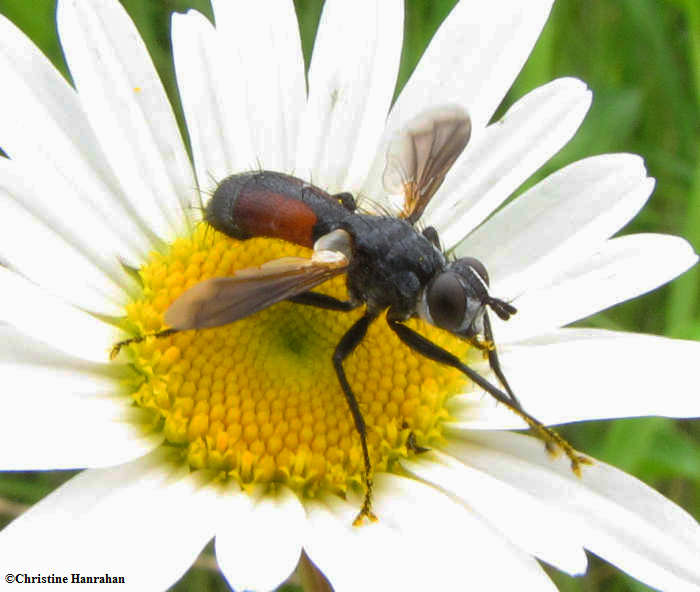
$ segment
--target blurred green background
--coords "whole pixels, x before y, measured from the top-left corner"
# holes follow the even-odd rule
[[[498,113],[528,91],[558,76],[575,76],[585,80],[594,92],[594,105],[575,139],[530,181],[529,185],[564,165],[589,155],[615,151],[636,152],[644,157],[651,175],[657,179],[657,188],[649,204],[623,232],[663,232],[683,235],[700,251],[700,3],[696,0],[558,0],[546,27],[530,59]],[[700,422],[647,418],[568,425],[562,430],[577,448],[634,474],[700,518]],[[586,325],[700,340],[700,316],[697,311],[700,274],[697,268],[669,286],[585,321]],[[146,41],[173,103],[177,103],[169,37],[170,13],[195,8],[212,18],[208,0],[121,0]],[[0,0],[0,11],[21,27],[64,73],[68,75],[57,39],[54,20],[55,0]],[[439,24],[455,4],[455,0],[406,0],[406,30],[399,86],[405,82]],[[72,471],[41,473],[7,473],[0,475],[0,524],[4,524],[72,475]],[[613,591],[649,589],[593,556],[587,577],[574,579],[547,568],[562,591]],[[209,548],[173,590],[227,590]],[[322,4],[319,0],[296,0],[307,65]],[[688,385],[688,397],[700,397],[697,385]],[[300,590],[292,583],[285,589]]]

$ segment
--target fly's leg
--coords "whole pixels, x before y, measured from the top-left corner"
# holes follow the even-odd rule
[[[127,339],[117,343],[113,347],[110,353],[110,360],[114,360],[124,346],[136,343],[140,343],[149,337],[164,338],[172,335],[180,331],[176,329],[167,329],[154,333],[144,334],[139,336]]]
[[[305,292],[288,299],[291,302],[329,310],[350,311],[358,307],[360,304],[350,301],[342,301],[321,293],[311,292]],[[133,343],[140,343],[149,337],[162,338],[169,337],[179,331],[171,328],[158,332],[146,334],[121,341],[114,345],[110,353],[110,359],[116,358],[122,348]]]
[[[376,313],[366,312],[344,335],[336,347],[333,356],[333,362],[336,373],[353,418],[356,429],[360,437],[365,470],[364,472],[365,494],[361,510],[353,522],[355,526],[360,525],[365,517],[373,521],[378,520],[371,510],[372,486],[371,464],[368,450],[366,425],[356,398],[347,380],[343,366],[343,362],[355,349],[365,336],[368,328],[372,321],[377,317]],[[289,298],[290,302],[329,310],[350,311],[356,308],[361,304],[351,301],[343,301],[321,293],[308,291]]]
[[[571,462],[571,469],[577,476],[581,476],[581,465],[593,463],[590,459],[577,453],[567,441],[554,431],[544,425],[526,412],[518,402],[492,384],[475,371],[462,363],[457,357],[438,346],[408,327],[395,320],[388,318],[387,320],[390,327],[405,344],[413,350],[427,358],[452,367],[460,371],[471,379],[475,383],[525,421],[533,431],[545,444],[548,451],[552,455],[558,447],[564,452]]]
[[[475,337],[468,338],[468,342],[473,346],[481,351],[483,355],[484,359],[488,359],[490,351],[495,349],[495,343],[492,342],[485,339],[483,340],[479,339],[478,336],[473,336]]]
[[[406,449],[416,454],[421,454],[430,451],[430,448],[428,448],[421,446],[417,443],[415,433],[412,431],[410,431],[407,437],[406,444]],[[405,420],[402,424],[402,429],[405,429],[409,428],[409,425]]]
[[[468,339],[469,343],[484,353],[484,357],[487,358],[488,356],[488,352],[494,349],[496,344],[491,341],[485,339],[481,340],[477,337],[472,337]]]
[[[308,291],[289,298],[286,300],[298,304],[306,305],[328,310],[345,311],[352,311],[361,304],[351,301],[343,301],[328,295],[316,292]]]
[[[365,494],[361,510],[352,524],[356,526],[360,525],[365,517],[373,521],[378,520],[371,510],[372,490],[372,483],[371,464],[368,450],[366,425],[356,398],[347,380],[343,366],[343,362],[355,349],[366,335],[369,324],[378,317],[376,313],[366,312],[360,319],[356,321],[344,335],[336,347],[333,357],[333,363],[339,381],[352,415],[356,429],[360,436],[364,463],[364,469]]]
[[[410,432],[407,438],[406,442],[406,446],[408,450],[416,454],[420,454],[431,451],[426,447],[421,446],[417,444],[415,434],[414,432]]]
[[[487,355],[490,367],[504,388],[513,403],[520,409],[523,409],[511,388],[502,370],[496,349],[494,345],[494,339],[490,320],[488,315],[485,311],[483,319],[484,325],[484,335],[486,342],[491,345],[487,350]]]

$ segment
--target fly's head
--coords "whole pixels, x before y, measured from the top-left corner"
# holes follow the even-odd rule
[[[434,325],[450,332],[459,337],[470,340],[485,333],[484,316],[488,307],[503,320],[509,319],[517,310],[512,305],[489,295],[489,276],[483,264],[474,258],[466,257],[448,263],[445,268],[435,275],[423,290],[418,307],[419,316]]]

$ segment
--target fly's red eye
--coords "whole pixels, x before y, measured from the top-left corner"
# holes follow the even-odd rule
[[[457,275],[451,272],[443,272],[436,277],[430,285],[427,294],[427,303],[431,318],[437,326],[455,332],[462,324],[466,311],[466,299],[465,290]]]

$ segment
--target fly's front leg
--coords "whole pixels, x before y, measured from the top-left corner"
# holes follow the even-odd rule
[[[377,314],[368,312],[354,323],[341,339],[337,346],[333,355],[333,362],[337,376],[349,407],[355,424],[356,429],[360,436],[365,469],[364,473],[365,489],[365,494],[361,510],[355,519],[353,525],[360,525],[366,516],[373,521],[377,519],[371,510],[372,485],[371,464],[368,450],[366,425],[356,398],[347,380],[343,366],[343,362],[355,349],[364,338],[372,321],[376,319]]]
[[[495,349],[495,344],[487,339],[481,340],[476,336],[475,336],[468,339],[469,343],[484,353],[484,357],[487,358],[488,356],[488,352]]]
[[[526,412],[518,402],[492,384],[475,371],[464,364],[455,356],[427,339],[410,328],[387,316],[387,321],[391,329],[396,333],[400,340],[413,350],[429,359],[458,369],[480,387],[524,420],[537,436],[544,441],[548,451],[552,454],[557,447],[562,450],[570,460],[572,470],[577,476],[581,476],[581,464],[591,464],[591,460],[577,453],[569,443],[554,431],[544,425],[535,418]]]
[[[513,402],[517,407],[522,408],[517,398],[513,392],[502,370],[495,346],[493,346],[494,340],[491,324],[488,314],[485,312],[483,317],[484,327],[484,335],[487,343],[492,345],[486,350],[490,367],[498,379]]]

